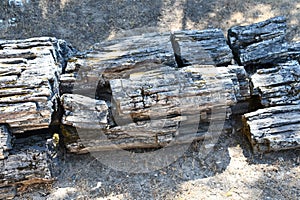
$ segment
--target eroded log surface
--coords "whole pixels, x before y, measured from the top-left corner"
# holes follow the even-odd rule
[[[132,73],[154,69],[162,65],[177,67],[170,39],[170,33],[161,33],[163,34],[154,33],[152,34],[147,34],[140,36],[133,36],[104,42],[94,45],[92,52],[86,54],[84,58],[80,59],[76,59],[68,63],[66,70],[67,73],[61,76],[61,89],[62,93],[70,93],[71,89],[74,93],[79,93],[94,98],[97,91],[97,87],[101,87],[110,80],[117,78],[127,78]],[[75,87],[74,84],[76,79]]]
[[[64,41],[46,37],[21,40],[0,40],[0,198],[12,198],[16,193],[16,188],[23,191],[29,185],[37,183],[48,183],[52,181],[50,167],[55,147],[49,137],[33,136],[33,131],[49,132],[49,125],[53,125],[61,135],[69,152],[86,153],[91,151],[110,150],[116,147],[125,149],[146,148],[160,148],[172,143],[189,143],[196,139],[220,134],[218,127],[222,123],[223,132],[231,132],[232,107],[234,113],[244,114],[244,130],[253,146],[254,152],[265,152],[299,147],[299,112],[300,42],[289,43],[285,40],[286,22],[285,17],[279,17],[249,26],[231,28],[228,35],[230,46],[238,62],[251,69],[248,74],[243,66],[231,66],[232,55],[222,32],[218,29],[198,31],[178,31],[174,33],[154,33],[117,39],[96,44],[91,51],[72,57],[75,50]],[[251,101],[268,108],[259,109],[255,103],[253,110],[258,110],[247,114]],[[208,135],[207,135],[211,120],[215,121]],[[18,140],[12,142],[16,135]],[[259,101],[255,102],[258,95]]]
[[[0,44],[0,123],[7,124],[9,125],[13,134],[20,133],[27,131],[42,129],[47,128],[51,122],[51,116],[53,111],[52,106],[52,101],[58,89],[58,75],[61,71],[60,66],[56,62],[56,53],[52,43],[54,42],[55,38],[35,38],[31,39],[25,40],[1,41]]]
[[[285,39],[287,27],[286,21],[286,17],[277,17],[261,22],[247,26],[236,26],[231,28],[228,32],[228,36],[229,42],[234,54],[238,61],[242,65],[248,65],[271,64],[284,61],[291,59],[294,59],[299,56],[299,50],[300,49],[296,48],[297,44],[289,44]]]
[[[250,113],[244,115],[244,131],[247,135],[252,145],[254,151],[260,153],[285,149],[298,148],[300,147],[300,105],[292,105],[290,106],[279,106],[261,109],[257,111]]]
[[[170,142],[179,143],[188,143],[195,139],[202,139],[207,132],[210,120],[222,124],[231,115],[230,106],[236,104],[237,98],[242,99],[249,97],[249,90],[246,86],[247,79],[239,81],[246,73],[243,67],[235,66],[214,68],[213,66],[196,65],[183,68],[179,70],[169,67],[163,66],[159,69],[136,73],[131,74],[129,79],[114,79],[110,81],[110,87],[112,91],[111,103],[111,113],[108,114],[108,108],[104,101],[96,100],[76,94],[68,94],[63,96],[63,101],[64,112],[63,121],[65,138],[69,138],[67,145],[69,151],[76,153],[83,153],[87,151],[107,150],[113,149],[113,145],[126,149],[137,148],[155,148],[162,147]],[[223,131],[230,131],[231,127],[227,124]],[[189,128],[196,125],[196,129]]]
[[[0,125],[0,160],[6,159],[9,153],[9,152],[7,151],[12,150],[12,136],[9,130],[8,131],[8,127],[4,125]]]
[[[258,69],[256,73],[251,76],[251,81],[253,85],[253,93],[259,95],[261,99],[261,104],[267,107],[279,105],[300,104],[300,81],[299,83],[300,77],[300,66],[298,61],[288,61],[290,62],[274,64],[274,67],[268,68]]]
[[[173,33],[171,37],[172,39],[172,43],[175,55],[178,62],[180,66],[184,66],[196,64],[203,65],[214,65],[219,66],[226,65],[230,64],[233,58],[232,52],[227,43],[222,30],[218,29],[206,29],[208,30],[198,31],[194,30],[188,31],[177,31]]]
[[[0,195],[1,199],[10,199],[14,197],[17,193],[17,191],[23,192],[31,186],[35,184],[48,184],[52,183],[54,179],[52,178],[51,173],[50,165],[52,162],[52,158],[55,153],[55,149],[50,149],[47,143],[47,139],[42,136],[33,136],[23,139],[17,139],[14,143],[13,149],[9,152],[9,156],[3,160],[0,160]]]

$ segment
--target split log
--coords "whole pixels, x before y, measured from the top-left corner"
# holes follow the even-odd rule
[[[53,162],[52,157],[55,153],[55,149],[50,149],[47,141],[47,137],[41,136],[31,136],[27,138],[16,139],[14,143],[13,148],[10,152],[9,156],[3,160],[0,160],[0,197],[3,199],[12,199],[19,192],[23,192],[29,187],[35,184],[51,184],[54,180],[51,174],[51,169],[50,167]]]
[[[252,89],[252,93],[260,96],[261,100],[261,104],[267,107],[281,105],[300,104],[300,82],[299,84],[300,76],[300,66],[298,61],[288,61],[290,62],[274,64],[273,67],[260,69],[257,70],[256,73],[251,76],[251,82],[253,86]]]
[[[299,53],[291,51],[293,49],[293,45],[288,44],[285,39],[286,32],[287,26],[285,17],[276,17],[271,19],[261,22],[247,26],[237,26],[233,27],[228,30],[228,37],[230,45],[236,58],[241,65],[252,65],[273,64],[273,63],[286,61],[290,59],[295,59],[295,57],[299,56]]]
[[[51,122],[51,116],[53,112],[52,101],[55,96],[58,92],[58,76],[62,71],[61,66],[56,61],[56,51],[52,44],[56,40],[53,38],[31,38],[33,39],[21,40],[9,40],[0,42],[0,116],[0,123],[9,125],[13,134],[22,133],[28,131],[47,128]]]
[[[262,109],[244,115],[243,120],[244,133],[246,134],[250,141],[252,145],[254,152],[258,152],[262,153],[271,151],[275,151],[287,149],[298,148],[300,147],[300,105],[289,105],[287,106],[279,106]]]
[[[197,31],[199,30],[181,31],[177,31],[172,34],[171,38],[172,44],[177,62],[181,67],[191,65],[197,64],[202,65],[211,65],[222,66],[230,64],[233,58],[232,52],[227,43],[222,30],[218,29],[206,29],[208,30]]]

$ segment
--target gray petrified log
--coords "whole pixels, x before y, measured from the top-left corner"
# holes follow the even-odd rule
[[[50,132],[47,130],[53,121],[54,111],[54,103],[59,93],[59,83],[58,79],[63,67],[58,50],[60,41],[54,38],[44,37],[21,40],[1,40],[0,43],[0,199],[9,199],[14,197],[18,191],[25,191],[29,186],[37,184],[50,183],[52,182],[50,166],[52,161],[51,157],[56,149],[47,147],[53,147],[52,141],[48,141],[43,135]],[[33,131],[38,131],[42,136],[33,136]],[[12,138],[16,136],[19,138],[12,142]]]
[[[60,77],[61,83],[61,89],[62,93],[70,93],[70,91],[94,98],[97,91],[97,87],[103,87],[103,85],[107,84],[109,80],[117,78],[124,78],[129,77],[130,74],[139,71],[145,71],[159,67],[160,65],[164,65],[173,67],[177,66],[174,56],[169,33],[153,33],[151,34],[147,34],[140,36],[132,36],[103,42],[93,46],[93,51],[89,52],[82,58],[75,58],[74,60],[70,60],[66,68],[66,74],[64,74]]]
[[[233,27],[228,30],[228,35],[229,43],[238,62],[242,65],[272,64],[272,63],[284,61],[291,59],[294,59],[299,56],[299,49],[297,48],[298,44],[290,44],[285,40],[287,26],[285,17],[276,17],[271,19],[261,22],[247,26],[237,26]]]
[[[55,153],[55,148],[48,148],[52,145],[50,140],[48,140],[43,136],[31,136],[26,138],[16,139],[13,145],[13,149],[11,149],[8,156],[4,159],[0,161],[0,199],[11,199],[20,192],[24,192],[30,187],[34,185],[51,184],[54,180],[51,174],[51,165],[53,156]]]
[[[205,65],[211,65],[222,66],[230,64],[233,58],[232,52],[228,45],[223,33],[221,29],[209,29],[200,31],[199,30],[181,31],[176,31],[171,34],[171,40],[175,55],[178,65],[182,67],[184,66],[196,64]]]
[[[265,152],[281,150],[285,149],[298,148],[300,147],[300,105],[287,105],[285,106],[279,106],[262,109],[249,113],[245,114],[243,118],[244,127],[244,131],[248,137],[252,145],[254,152],[258,152],[262,153]]]
[[[67,146],[70,152],[79,153],[85,153],[89,151],[110,150],[117,146],[124,149],[141,148],[157,148],[165,146],[171,142],[176,144],[181,143],[188,143],[193,141],[193,139],[201,139],[219,134],[223,130],[216,127],[210,127],[210,135],[205,134],[208,132],[209,122],[213,121],[222,125],[230,115],[230,111],[229,107],[237,102],[237,96],[241,99],[245,98],[249,92],[245,92],[245,83],[238,78],[236,74],[245,74],[244,68],[238,66],[222,67],[217,68],[210,66],[196,65],[182,68],[178,70],[174,68],[162,65],[161,68],[133,73],[126,79],[113,79],[109,82],[112,93],[111,101],[107,102],[100,100],[94,100],[88,97],[76,94],[65,94],[62,98],[62,104],[64,108],[64,113],[62,121],[63,127],[63,132]],[[223,131],[227,131],[231,130],[227,123]]]
[[[61,66],[56,61],[56,52],[53,43],[56,39],[44,37],[45,38],[35,38],[24,40],[16,40],[0,41],[0,123],[9,125],[13,134],[20,133],[27,131],[42,129],[47,128],[51,122],[51,116],[53,112],[52,105],[53,107],[52,101],[58,91],[58,76],[61,72]]]
[[[287,61],[289,62],[273,64],[272,67],[259,69],[251,76],[252,90],[253,95],[259,95],[262,105],[266,107],[282,105],[300,104],[300,82],[299,84],[300,76],[300,66],[298,61]]]

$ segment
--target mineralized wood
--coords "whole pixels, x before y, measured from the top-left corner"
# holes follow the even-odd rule
[[[12,198],[16,195],[18,191],[22,192],[31,186],[35,184],[47,184],[52,183],[54,179],[52,178],[51,171],[50,167],[54,160],[52,160],[55,150],[54,148],[50,148],[52,144],[51,139],[47,141],[47,137],[41,136],[33,136],[21,139],[17,139],[14,143],[13,148],[10,152],[9,156],[3,160],[0,160],[0,197],[3,199],[7,199]]]
[[[6,125],[0,125],[0,160],[6,159],[9,153],[8,151],[12,149],[12,143],[11,145],[12,140],[12,136]]]
[[[287,106],[279,106],[262,109],[244,115],[243,120],[244,132],[248,137],[252,145],[254,152],[258,152],[262,153],[272,151],[296,148],[300,147],[300,105],[289,105]]]
[[[233,58],[232,52],[227,43],[222,30],[218,29],[208,29],[200,31],[198,30],[181,31],[177,31],[172,34],[171,39],[173,47],[177,62],[181,67],[189,65],[197,64],[202,65],[218,65],[216,66],[226,65],[230,64]]]
[[[289,61],[289,62],[274,64],[272,67],[259,69],[251,77],[252,89],[252,93],[259,95],[261,100],[261,104],[267,107],[281,105],[300,104],[300,82],[299,84],[300,76],[300,66],[298,61]]]
[[[186,112],[186,115],[192,115],[201,111],[209,110],[220,105],[224,105],[228,106],[236,103],[235,86],[231,79],[237,79],[236,74],[229,74],[226,68],[222,68],[222,72],[218,74],[218,69],[211,66],[200,66],[192,66],[176,70],[169,68],[165,68],[132,75],[131,79],[115,79],[110,81],[110,86],[112,90],[113,108],[120,120],[125,120],[130,117],[134,120],[139,121],[151,118],[157,119],[175,115],[179,115]],[[214,98],[215,94],[223,95],[222,102],[218,98]]]
[[[235,26],[228,30],[228,35],[229,43],[238,62],[243,65],[271,64],[280,61],[284,61],[296,57],[295,52],[290,52],[290,45],[286,42],[285,38],[287,26],[285,17],[277,17],[261,22],[247,26]]]
[[[114,79],[110,81],[110,87],[112,91],[111,101],[105,102],[101,100],[95,100],[91,98],[76,94],[65,94],[62,98],[62,105],[64,108],[64,112],[62,120],[62,132],[65,137],[66,146],[70,152],[77,153],[86,153],[89,151],[96,151],[111,150],[116,147],[125,149],[140,148],[157,148],[162,147],[170,143],[187,143],[191,142],[195,139],[202,139],[205,137],[212,137],[222,132],[217,127],[211,128],[209,135],[207,135],[208,128],[211,121],[222,126],[231,113],[229,107],[237,102],[236,95],[241,99],[248,98],[248,93],[244,91],[246,79],[242,81],[242,78],[245,74],[245,70],[241,66],[218,67],[198,65],[186,67],[177,70],[173,68],[163,66],[159,69],[136,73],[131,74],[128,79]],[[223,131],[230,131],[232,127],[227,124]]]
[[[154,33],[152,34],[147,34],[139,36],[133,36],[107,41],[94,45],[93,50],[85,55],[84,58],[76,58],[68,63],[66,69],[66,73],[75,74],[73,75],[63,75],[61,87],[62,93],[68,93],[71,87],[74,92],[80,94],[94,98],[97,91],[98,86],[102,86],[110,80],[117,78],[124,78],[129,77],[130,74],[139,71],[145,71],[157,68],[163,65],[175,67],[177,66],[174,56],[169,33]],[[76,77],[76,83],[74,86],[74,77]],[[75,65],[76,70],[73,70]]]
[[[25,40],[1,41],[0,44],[0,111],[0,123],[9,125],[13,134],[20,133],[27,131],[42,129],[47,128],[51,122],[51,116],[53,112],[52,101],[56,94],[58,94],[58,76],[61,72],[61,66],[56,61],[56,51],[52,44],[54,42],[54,38],[33,38]]]
[[[109,115],[108,107],[105,101],[92,99],[88,97],[83,96],[74,94],[64,94],[61,98],[61,100],[64,112],[61,123],[64,125],[71,126],[78,128],[100,129],[104,129],[108,127],[108,113]]]

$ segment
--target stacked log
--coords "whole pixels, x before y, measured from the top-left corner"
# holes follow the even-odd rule
[[[38,184],[49,183],[53,181],[50,171],[51,155],[56,149],[54,148],[48,150],[47,141],[51,136],[45,139],[44,135],[49,133],[49,127],[53,121],[53,117],[55,112],[54,107],[55,100],[59,94],[58,87],[59,83],[58,78],[62,71],[62,66],[58,56],[58,49],[54,46],[59,42],[54,38],[43,37],[20,40],[1,40],[0,43],[0,178],[0,199],[10,199],[14,197],[18,191],[22,192],[32,185]],[[13,137],[19,138],[12,142]],[[32,136],[37,133],[41,136]],[[48,141],[50,146],[52,141]]]
[[[266,152],[299,147],[299,133],[297,133],[299,125],[298,121],[292,120],[299,118],[300,113],[298,108],[300,104],[300,82],[300,66],[298,61],[300,54],[299,42],[292,43],[288,43],[285,38],[287,26],[285,17],[276,17],[263,22],[243,27],[239,26],[231,28],[228,32],[228,36],[231,47],[239,63],[247,66],[248,71],[250,75],[251,89],[251,93],[253,97],[257,96],[259,101],[255,103],[262,106],[262,108],[253,112],[245,114],[243,118],[244,123],[244,132],[248,137],[253,148],[254,152]]]
[[[299,147],[299,113],[300,42],[289,43],[285,40],[286,20],[283,16],[248,26],[231,28],[228,33],[229,47],[220,29],[212,29],[200,31],[177,31],[173,33],[155,33],[117,39],[96,44],[91,51],[73,56],[76,51],[64,41],[46,37],[21,40],[0,40],[0,198],[12,198],[16,193],[16,188],[22,191],[31,184],[52,182],[50,164],[57,143],[53,143],[50,136],[45,137],[41,132],[52,133],[48,127],[55,125],[70,153],[85,153],[93,151],[105,151],[115,149],[157,148],[186,143],[205,138],[218,136],[220,132],[219,125],[223,127],[223,132],[231,132],[232,113],[243,114],[244,133],[248,136],[255,152],[265,152]],[[238,63],[247,67],[231,65],[233,54]],[[255,102],[252,106],[253,112],[248,113],[251,102]]]
[[[66,71],[67,72],[60,77],[61,83],[61,93],[68,93],[72,92],[83,94],[92,98],[102,94],[97,94],[97,86],[102,88],[112,79],[129,77],[130,74],[139,71],[145,71],[157,68],[161,65],[164,65],[173,67],[177,67],[173,52],[172,46],[170,42],[170,34],[166,33],[158,34],[157,32],[152,34],[147,34],[140,36],[135,36],[103,42],[93,46],[92,51],[87,53],[83,58],[75,58],[67,63]],[[76,82],[74,87],[75,80]]]
[[[251,77],[251,81],[253,85],[252,93],[260,96],[261,102],[260,102],[263,106],[267,107],[281,105],[300,104],[300,82],[299,84],[300,76],[300,66],[298,61],[289,61],[284,63],[278,63],[269,68],[265,68],[259,69]]]
[[[62,122],[67,146],[70,152],[77,153],[85,153],[89,151],[111,150],[117,146],[124,149],[141,148],[159,148],[171,143],[189,143],[196,139],[202,139],[205,137],[212,137],[220,133],[211,133],[211,135],[206,135],[208,130],[209,122],[214,121],[215,123],[224,124],[225,119],[229,119],[230,113],[230,106],[236,104],[237,101],[236,96],[242,97],[245,94],[236,74],[231,71],[240,71],[240,74],[246,74],[242,67],[235,66],[229,67],[221,67],[216,71],[213,66],[194,65],[177,70],[171,67],[163,66],[159,69],[131,74],[129,79],[116,79],[110,80],[110,87],[112,92],[111,101],[107,103],[101,100],[92,100],[91,98],[76,94],[67,94],[63,95],[63,101],[64,113]],[[223,131],[231,131],[231,127],[227,126]],[[197,125],[195,130],[187,128],[193,126]],[[78,132],[84,133],[84,135],[76,133],[75,127]],[[108,112],[108,104],[110,104],[110,112]]]

